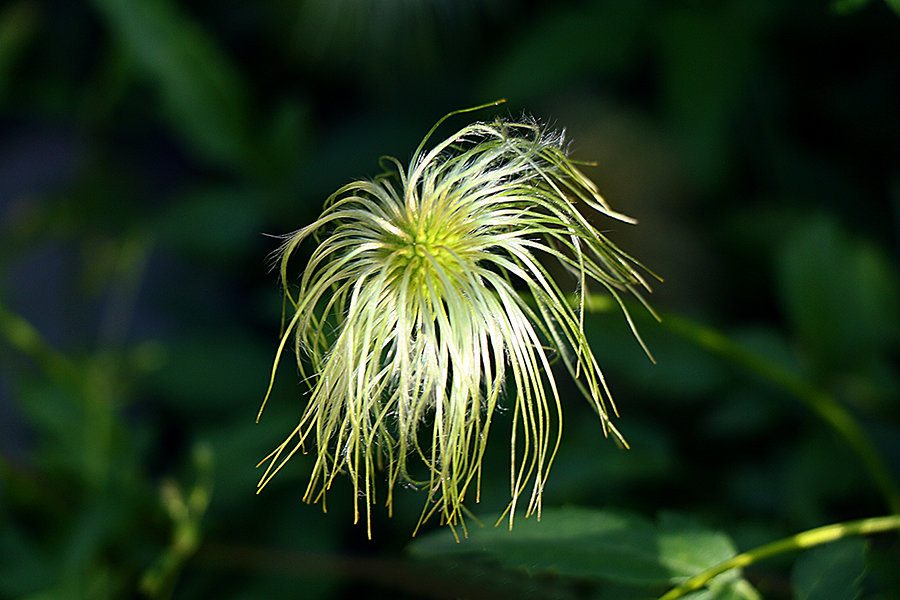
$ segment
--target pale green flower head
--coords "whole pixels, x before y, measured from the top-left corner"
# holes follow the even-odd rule
[[[351,182],[332,194],[316,222],[287,236],[278,256],[290,318],[279,346],[272,375],[289,340],[293,340],[300,370],[312,391],[297,427],[264,462],[269,464],[259,483],[260,490],[295,452],[315,447],[316,458],[304,501],[323,501],[336,476],[343,471],[352,479],[356,520],[362,504],[369,523],[380,468],[387,472],[386,506],[391,510],[393,489],[399,483],[421,488],[427,494],[420,524],[436,513],[443,524],[461,524],[466,498],[479,499],[482,462],[497,407],[508,407],[511,422],[510,523],[521,500],[527,513],[540,515],[542,491],[560,441],[562,408],[553,363],[558,356],[598,415],[602,431],[625,443],[608,416],[616,409],[582,327],[588,282],[598,282],[625,310],[619,295],[649,289],[636,264],[593,225],[588,215],[629,223],[634,221],[611,210],[596,188],[566,155],[564,137],[529,119],[470,123],[430,149],[425,148],[436,127],[456,112],[440,120],[420,144],[407,167],[394,158],[383,158],[384,172],[373,180]],[[288,261],[308,238],[317,243],[294,288]]]

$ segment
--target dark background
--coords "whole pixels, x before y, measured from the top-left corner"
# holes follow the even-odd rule
[[[900,470],[898,343],[900,324],[897,262],[900,242],[900,16],[881,1],[664,0],[537,2],[450,0],[67,1],[17,0],[0,5],[0,589],[0,597],[136,597],[156,572],[179,598],[456,597],[403,555],[425,497],[401,489],[391,520],[377,507],[371,542],[352,520],[350,488],[342,478],[329,496],[328,512],[300,503],[312,461],[300,455],[257,497],[255,465],[291,430],[303,406],[305,389],[287,362],[261,424],[254,423],[278,340],[281,305],[277,277],[267,269],[275,238],[312,221],[331,192],[354,178],[374,176],[383,153],[406,160],[433,122],[447,112],[506,97],[505,106],[454,119],[442,133],[473,119],[526,112],[567,131],[574,158],[598,162],[587,170],[615,209],[640,219],[638,227],[611,224],[609,235],[665,279],[650,299],[654,307],[714,326],[834,396],[856,416],[897,474]],[[795,399],[743,370],[705,353],[645,317],[638,324],[659,364],[649,363],[617,314],[591,316],[586,326],[623,416],[617,422],[633,449],[617,451],[573,386],[564,387],[567,430],[544,497],[545,505],[612,506],[651,516],[661,509],[682,510],[730,533],[742,549],[826,522],[883,514],[884,502],[845,442]],[[509,494],[502,414],[490,447],[482,501],[473,511],[501,511]],[[750,578],[771,597],[788,597],[776,565]],[[479,593],[516,594],[509,587],[476,584]],[[185,540],[172,546],[173,518]]]

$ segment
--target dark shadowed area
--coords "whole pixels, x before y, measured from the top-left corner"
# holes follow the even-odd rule
[[[13,0],[0,4],[0,598],[338,599],[343,598],[649,599],[732,555],[816,526],[900,513],[900,4],[895,0],[565,0],[259,0],[248,2],[149,0]],[[565,432],[544,492],[542,521],[520,515],[512,533],[493,525],[509,501],[509,410],[496,415],[482,475],[480,503],[468,497],[470,538],[459,543],[435,519],[411,541],[427,493],[399,485],[390,519],[381,501],[373,510],[372,541],[353,519],[353,492],[347,477],[337,477],[324,507],[301,502],[316,454],[297,455],[258,496],[259,463],[294,428],[309,396],[290,355],[283,363],[263,419],[256,423],[282,327],[282,295],[270,259],[278,238],[315,220],[329,194],[354,179],[375,177],[383,154],[407,161],[427,131],[443,114],[503,98],[506,104],[453,118],[437,135],[448,134],[471,120],[526,113],[567,133],[571,151],[614,209],[640,220],[638,225],[596,221],[608,237],[664,279],[648,298],[663,322],[634,309],[635,323],[657,363],[648,360],[617,310],[600,304],[585,317],[585,328],[614,395],[630,450],[618,449],[560,364]],[[890,531],[787,554],[714,579],[703,600],[900,598],[900,524]]]

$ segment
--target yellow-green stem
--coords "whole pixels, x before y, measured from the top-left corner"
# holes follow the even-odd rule
[[[854,416],[831,395],[805,380],[789,370],[759,354],[745,348],[714,329],[674,315],[663,315],[661,321],[663,326],[699,347],[741,366],[756,374],[802,402],[839,434],[856,454],[880,491],[891,513],[900,514],[900,486],[890,468]],[[618,309],[607,297],[593,294],[585,306],[589,309],[599,313]]]
[[[900,514],[900,488],[890,468],[855,417],[831,395],[774,362],[739,345],[714,329],[696,324],[684,318],[668,315],[663,320],[663,324],[670,330],[704,348],[754,372],[802,402],[836,431],[857,455],[882,494],[891,513]]]
[[[744,567],[770,557],[800,550],[835,541],[850,536],[874,534],[891,530],[900,530],[900,515],[891,515],[829,525],[810,530],[761,546],[736,556],[704,571],[672,589],[662,596],[658,600],[675,600],[703,587],[714,577],[732,569]]]

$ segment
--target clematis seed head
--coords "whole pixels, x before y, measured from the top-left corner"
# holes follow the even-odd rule
[[[386,471],[388,511],[398,484],[424,489],[427,498],[418,525],[437,514],[442,524],[463,525],[465,499],[480,496],[482,464],[494,415],[505,405],[511,417],[509,526],[521,501],[527,514],[540,516],[542,491],[560,441],[562,408],[551,359],[558,356],[598,415],[603,432],[625,443],[608,415],[616,409],[583,329],[586,291],[589,283],[599,284],[625,310],[622,293],[640,297],[641,288],[649,290],[640,265],[602,234],[584,213],[628,223],[635,221],[612,210],[566,152],[564,136],[529,118],[472,123],[426,149],[434,132],[446,118],[469,110],[448,114],[431,129],[406,165],[393,158],[382,159],[383,173],[371,180],[353,181],[332,194],[318,220],[286,237],[276,256],[285,291],[286,323],[273,366],[270,393],[277,366],[288,344],[293,343],[301,375],[310,382],[311,394],[295,429],[262,463],[267,465],[258,486],[261,490],[296,452],[315,448],[315,460],[303,500],[322,503],[337,474],[346,472],[353,484],[355,521],[365,512],[369,534],[378,470]],[[296,286],[288,262],[306,241],[315,243]]]

